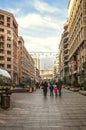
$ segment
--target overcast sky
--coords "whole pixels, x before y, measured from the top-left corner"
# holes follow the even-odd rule
[[[67,17],[67,10],[68,0],[0,0],[0,9],[11,12],[14,16],[16,19],[19,26],[19,36],[20,34],[23,38],[25,42],[25,45],[27,49],[30,53],[31,51],[44,52],[57,52],[57,50],[61,34],[63,30],[63,25]]]

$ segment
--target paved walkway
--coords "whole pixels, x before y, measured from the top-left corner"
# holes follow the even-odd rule
[[[31,93],[15,93],[11,95],[11,107],[7,110],[2,110],[0,107],[0,130],[86,130],[86,96],[81,95],[78,93],[63,89],[62,92],[62,97],[57,96],[59,97],[56,98],[55,96],[51,97],[49,96],[49,92],[46,98],[44,97],[42,93],[42,89],[40,89],[35,92]]]

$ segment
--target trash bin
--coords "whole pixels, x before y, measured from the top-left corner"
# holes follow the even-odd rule
[[[4,95],[6,96],[1,96],[1,108],[6,109],[8,109],[10,106],[10,96]]]

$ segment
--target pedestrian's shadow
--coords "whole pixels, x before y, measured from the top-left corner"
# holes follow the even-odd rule
[[[44,100],[47,100],[47,96],[43,96]]]
[[[58,95],[54,97],[57,99],[57,98],[61,99],[63,97]]]

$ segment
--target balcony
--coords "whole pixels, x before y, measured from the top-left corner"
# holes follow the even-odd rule
[[[86,69],[86,62],[83,63],[83,68]]]
[[[4,22],[2,21],[0,21],[0,25],[4,25]]]
[[[10,27],[10,23],[7,23],[7,27]]]
[[[64,54],[68,54],[66,53],[70,54],[68,53],[69,51],[69,49],[67,48],[65,49],[64,50]]]
[[[64,43],[64,49],[68,48],[68,41],[65,45]]]
[[[67,43],[68,39],[68,37],[65,37],[63,42],[66,43]]]
[[[4,35],[0,35],[0,42],[4,41],[5,37],[4,39]]]

